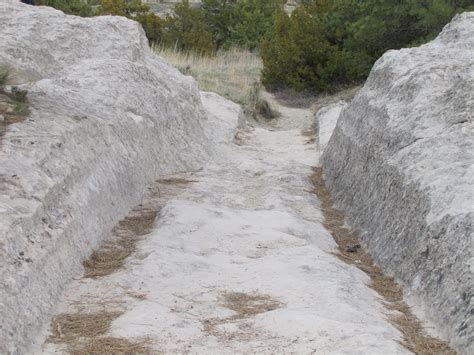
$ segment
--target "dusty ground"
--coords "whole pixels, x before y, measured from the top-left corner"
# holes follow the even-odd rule
[[[238,134],[235,143],[222,148],[221,160],[198,172],[173,176],[165,176],[150,187],[147,197],[112,233],[110,237],[86,264],[86,275],[70,285],[51,327],[38,346],[38,351],[47,354],[67,353],[88,354],[115,353],[119,354],[158,353],[221,354],[234,353],[255,354],[295,353],[304,354],[401,354],[410,352],[402,344],[405,331],[391,322],[401,309],[384,306],[389,301],[370,287],[371,278],[356,266],[357,261],[346,262],[331,234],[342,228],[340,217],[336,225],[328,224],[332,210],[327,196],[316,197],[314,186],[314,169],[318,164],[319,154],[313,128],[313,113],[308,109],[279,106],[280,118],[263,126],[250,126]],[[343,254],[362,255],[353,238],[341,245]]]

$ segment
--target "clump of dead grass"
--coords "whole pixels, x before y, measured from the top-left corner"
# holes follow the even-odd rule
[[[52,322],[52,336],[48,339],[52,342],[59,343],[66,343],[74,339],[81,338],[90,338],[99,336],[105,334],[110,328],[112,321],[119,317],[123,312],[99,312],[97,313],[66,313],[58,315]]]
[[[383,298],[385,307],[394,312],[389,317],[392,323],[400,330],[403,335],[402,345],[416,354],[424,355],[441,354],[451,355],[456,353],[442,340],[432,337],[426,333],[420,320],[416,317],[403,299],[403,292],[400,286],[390,277],[384,274],[380,268],[374,264],[372,257],[360,247],[353,248],[359,244],[358,235],[344,227],[344,214],[334,208],[330,194],[325,185],[322,168],[315,168],[311,178],[314,186],[314,191],[320,201],[324,219],[323,225],[332,235],[339,247],[339,251],[336,255],[349,264],[355,265],[369,275],[371,279],[370,287],[376,291]]]
[[[126,260],[136,249],[137,244],[141,239],[140,237],[151,232],[154,221],[158,212],[154,210],[139,209],[133,211],[131,215],[122,220],[112,231],[112,238],[107,240],[94,252],[88,260],[84,261],[85,273],[84,277],[93,278],[99,277],[111,274],[123,266]]]
[[[134,342],[124,338],[103,336],[110,330],[112,322],[124,313],[122,312],[108,312],[104,311],[95,313],[67,313],[58,315],[53,321],[51,326],[52,330],[52,334],[47,341],[58,344],[65,344],[68,348],[70,354],[77,355],[90,355],[95,354],[99,355],[112,354],[130,355],[135,354],[151,354],[151,351],[146,340]]]
[[[275,111],[271,109],[267,101],[263,99],[261,95],[262,87],[260,83],[260,76],[263,66],[260,58],[258,55],[247,50],[236,48],[225,51],[219,51],[213,56],[204,56],[191,52],[184,52],[176,50],[172,48],[156,47],[154,49],[156,53],[164,58],[180,70],[183,74],[193,76],[198,83],[200,90],[214,92],[228,99],[241,105],[248,116],[254,117],[261,115],[267,118],[273,118],[275,115]]]
[[[66,313],[60,314],[53,319],[51,326],[52,335],[48,338],[49,342],[66,345],[70,353],[75,355],[96,354],[152,354],[147,340],[131,341],[125,338],[111,337],[106,335],[110,330],[112,322],[124,313],[121,311],[108,311],[102,309],[109,308],[115,309],[123,302],[107,298],[84,303],[80,303],[75,306],[82,306],[80,311],[76,313]],[[151,232],[159,208],[154,208],[147,202],[146,208],[141,204],[137,207],[112,230],[112,234],[89,259],[84,262],[85,272],[84,277],[94,278],[110,274],[122,267],[127,257],[131,255],[136,249],[137,244],[141,237]],[[127,291],[128,296],[138,299],[145,299],[147,295],[140,293]],[[88,309],[100,306],[99,311],[95,312],[83,312],[85,303]]]
[[[255,333],[255,330],[250,323],[242,322],[244,320],[259,314],[275,310],[285,305],[271,296],[266,294],[235,292],[222,292],[223,306],[235,312],[234,314],[224,318],[216,318],[206,319],[201,321],[204,331],[208,334],[218,338],[225,342],[237,339],[244,341],[252,339]],[[218,326],[229,323],[235,323],[238,330],[230,332],[222,329]]]
[[[118,355],[143,355],[152,354],[151,349],[147,345],[148,341],[132,342],[125,338],[109,337],[99,337],[91,340],[86,344],[71,351],[71,355],[107,355],[111,354]]]
[[[241,319],[250,317],[262,313],[271,311],[282,307],[282,303],[268,295],[253,293],[231,292],[227,292],[223,294],[224,300],[224,306],[229,309],[230,309],[237,313],[230,318],[235,319]]]

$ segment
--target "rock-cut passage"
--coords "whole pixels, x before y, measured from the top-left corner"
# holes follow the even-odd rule
[[[90,269],[81,280],[73,282],[66,291],[45,343],[39,345],[44,353],[109,351],[125,350],[131,353],[155,353],[248,354],[301,353],[402,354],[410,352],[402,345],[403,335],[389,320],[395,311],[385,307],[379,294],[368,286],[371,278],[355,266],[338,257],[338,246],[322,223],[324,219],[320,202],[314,193],[310,177],[318,161],[317,141],[307,133],[312,117],[309,110],[283,108],[277,127],[248,127],[239,132],[236,143],[222,144],[220,158],[199,172],[161,177],[150,190],[148,196],[132,214],[145,210],[147,214],[157,212],[157,218],[149,234],[137,236],[132,253],[123,264],[107,273],[90,274]],[[108,251],[117,238],[127,223],[123,222],[103,245]],[[85,329],[78,324],[91,324]],[[294,127],[299,120],[301,127]]]

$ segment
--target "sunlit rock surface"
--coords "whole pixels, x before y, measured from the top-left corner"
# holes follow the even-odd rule
[[[218,125],[212,124],[212,138],[208,132],[208,118],[195,82],[152,53],[140,24],[121,17],[99,17],[88,19],[66,15],[51,8],[28,6],[15,1],[1,1],[0,6],[0,65],[8,65],[12,72],[12,84],[20,84],[27,90],[31,112],[25,122],[10,126],[0,143],[0,353],[23,353],[40,325],[47,320],[65,284],[80,271],[80,263],[129,209],[139,203],[148,183],[154,182],[159,175],[199,169],[212,151],[212,141],[224,139],[236,130],[228,125],[220,131]],[[228,104],[231,110],[238,110],[234,104]],[[226,106],[226,102],[219,99],[218,105]]]

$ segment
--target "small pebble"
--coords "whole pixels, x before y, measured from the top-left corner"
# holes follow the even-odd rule
[[[3,115],[0,115],[0,122],[4,122],[5,118]]]

